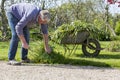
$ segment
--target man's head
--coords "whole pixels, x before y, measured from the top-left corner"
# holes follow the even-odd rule
[[[47,24],[50,20],[50,14],[48,10],[41,10],[39,14],[38,22],[41,24]]]

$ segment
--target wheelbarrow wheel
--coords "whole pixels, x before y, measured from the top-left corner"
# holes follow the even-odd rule
[[[101,47],[100,46],[99,42],[95,39],[88,39],[87,41],[86,39],[82,45],[82,50],[85,56],[91,57],[95,57],[98,56],[98,55],[100,52]]]

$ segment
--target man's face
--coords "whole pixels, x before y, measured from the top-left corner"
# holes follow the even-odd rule
[[[46,20],[42,20],[40,16],[39,16],[38,20],[39,24],[47,24],[47,21]]]

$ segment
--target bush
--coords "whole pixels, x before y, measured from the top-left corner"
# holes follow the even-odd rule
[[[112,41],[119,40],[120,40],[120,36],[112,36],[111,39]]]
[[[110,33],[106,32],[101,30],[101,31],[98,32],[98,39],[101,41],[110,41],[111,40],[110,35]]]
[[[115,52],[119,52],[120,50],[120,41],[112,41],[109,45],[108,47],[108,51]]]
[[[33,32],[35,33],[30,33],[30,36],[31,40],[42,40],[42,38],[43,38],[41,33],[35,32],[37,33]]]
[[[115,29],[116,34],[119,35],[120,35],[120,22],[119,20],[116,24]]]

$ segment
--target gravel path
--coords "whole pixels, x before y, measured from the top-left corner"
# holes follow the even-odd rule
[[[119,69],[105,68],[96,67],[88,66],[78,66],[62,65],[53,65],[37,64],[24,64],[20,66],[15,66],[7,65],[6,62],[4,62],[0,61],[0,80],[120,80],[120,71]]]

